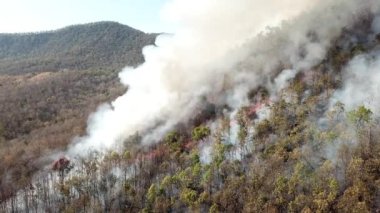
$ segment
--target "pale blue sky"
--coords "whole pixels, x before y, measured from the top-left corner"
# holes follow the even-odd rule
[[[31,32],[57,29],[69,25],[101,21],[116,21],[147,32],[173,32],[175,28],[171,23],[165,22],[160,17],[160,11],[163,6],[169,0],[0,0],[0,33],[9,32]]]

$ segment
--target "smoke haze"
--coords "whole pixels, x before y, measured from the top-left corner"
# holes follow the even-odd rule
[[[221,0],[198,0],[194,1],[174,0],[162,11],[165,17],[178,23],[180,27],[174,35],[164,35],[158,38],[155,46],[144,48],[145,63],[136,68],[125,68],[120,74],[121,82],[128,87],[128,92],[110,104],[103,104],[88,120],[87,135],[75,139],[73,145],[68,149],[71,155],[84,155],[83,150],[93,149],[99,151],[109,148],[124,141],[127,137],[137,132],[145,132],[143,142],[148,144],[160,140],[161,136],[179,122],[186,122],[204,97],[216,96],[215,104],[221,106],[226,104],[234,109],[248,103],[247,92],[263,84],[274,95],[298,72],[309,69],[325,58],[327,49],[344,28],[349,26],[365,11],[377,12],[379,5],[377,0],[358,1],[354,0],[308,0],[286,0],[282,1],[270,0],[239,0],[235,1]],[[276,77],[283,69],[285,74]],[[377,30],[377,23],[372,29]]]
[[[380,105],[380,88],[378,83],[380,82],[380,53],[377,51],[370,54],[360,55],[354,58],[353,60],[349,62],[344,72],[344,85],[342,89],[337,91],[334,95],[333,100],[342,102],[345,106],[347,110],[353,110],[361,105],[365,105],[367,107],[371,109],[371,111],[377,115],[380,113],[378,106]]]

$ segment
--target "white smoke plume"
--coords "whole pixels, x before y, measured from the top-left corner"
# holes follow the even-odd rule
[[[261,85],[267,86],[270,91],[276,90],[271,82],[281,70],[291,69],[295,72],[308,69],[322,61],[331,43],[341,32],[343,28],[351,25],[362,12],[378,11],[379,0],[245,0],[172,0],[163,11],[164,16],[178,22],[179,28],[174,35],[157,38],[157,47],[148,47],[144,49],[145,63],[135,69],[127,68],[120,73],[121,82],[129,87],[128,92],[110,104],[103,105],[90,118],[88,122],[87,135],[77,139],[69,149],[69,153],[83,155],[89,149],[102,150],[123,142],[127,137],[138,131],[145,134],[144,142],[149,143],[159,140],[162,135],[180,121],[185,121],[190,118],[194,109],[204,96],[217,96],[216,104],[227,104],[234,109],[249,102],[246,95],[249,90]]]
[[[343,82],[345,82],[342,89],[336,91],[332,99],[333,103],[339,101],[346,105],[345,106],[346,110],[352,110],[362,105],[363,105],[370,109],[376,116],[380,115],[380,110],[378,106],[380,106],[380,84],[379,86],[380,78],[380,52],[376,51],[375,52],[363,55],[359,55],[349,62],[344,72],[344,77]]]

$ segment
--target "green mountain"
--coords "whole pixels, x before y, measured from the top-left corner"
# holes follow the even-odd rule
[[[14,74],[47,71],[98,69],[120,69],[126,65],[135,66],[142,62],[143,58],[141,53],[141,49],[148,44],[153,44],[156,34],[146,34],[142,32],[121,24],[113,22],[99,22],[88,24],[71,26],[59,30],[39,33],[7,34],[0,34],[0,73],[7,74]]]

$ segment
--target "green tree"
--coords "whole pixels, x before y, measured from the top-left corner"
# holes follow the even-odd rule
[[[364,106],[360,106],[355,110],[349,111],[347,114],[348,120],[357,126],[357,127],[361,127],[365,124],[369,123],[371,121],[373,112],[369,109]]]
[[[188,188],[183,188],[180,194],[180,198],[182,202],[183,202],[187,205],[191,207],[194,207],[198,205],[198,204],[197,200],[199,196],[198,195],[196,191]]]
[[[147,199],[149,203],[149,204],[153,204],[155,200],[158,193],[158,188],[156,184],[152,184],[149,188],[147,194]]]
[[[196,141],[202,140],[208,136],[209,136],[211,132],[209,128],[208,127],[204,125],[201,125],[193,129],[192,134],[192,139]]]

